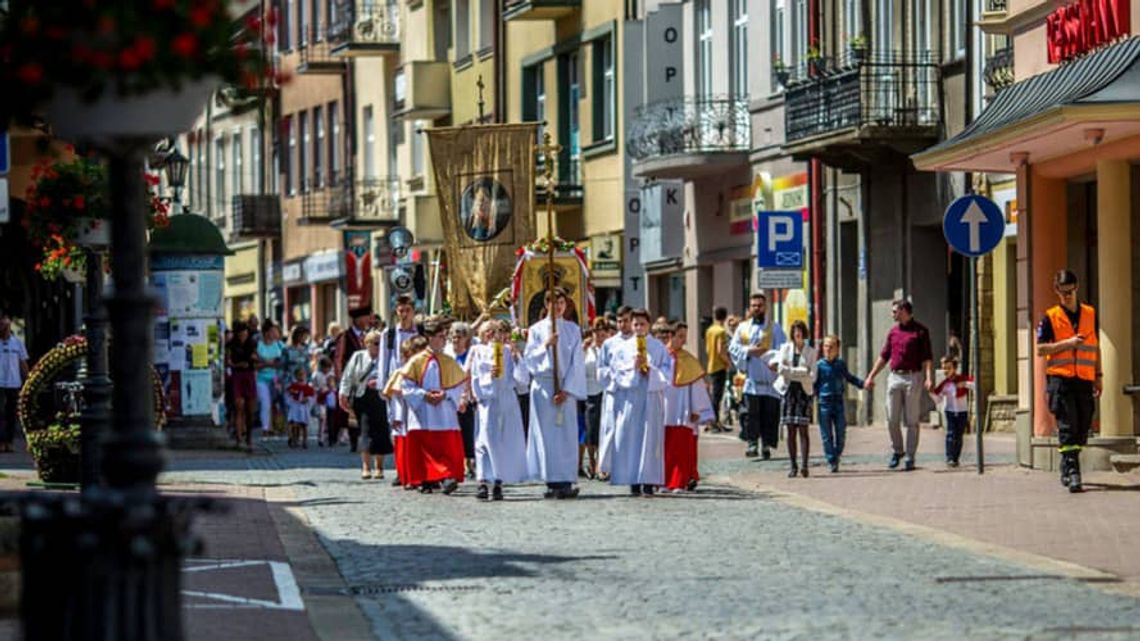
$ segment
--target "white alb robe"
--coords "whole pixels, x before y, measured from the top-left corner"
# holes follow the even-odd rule
[[[636,368],[637,336],[630,336],[615,344],[609,373],[612,378],[614,422],[612,442],[611,483],[617,485],[660,485],[664,483],[664,391],[672,385],[672,359],[663,343],[652,337],[646,337],[646,351],[650,371],[645,375]]]
[[[613,378],[611,369],[614,351],[621,342],[633,336],[633,333],[626,335],[615,335],[606,340],[602,345],[597,356],[597,379],[603,390],[599,431],[598,471],[604,473],[610,473],[613,450],[614,416],[614,391]]]
[[[550,483],[572,483],[577,481],[578,463],[578,438],[577,401],[586,400],[586,386],[580,328],[576,323],[562,319],[558,320],[558,358],[560,387],[569,397],[559,406],[554,405],[553,349],[544,346],[552,326],[549,319],[543,319],[530,327],[524,357],[526,367],[532,379],[530,391],[529,430],[527,442],[527,465],[530,478]]]
[[[494,356],[493,345],[480,345],[472,347],[465,364],[470,378],[472,394],[477,402],[476,415],[475,450],[476,474],[479,481],[500,481],[506,483],[515,483],[525,480],[527,476],[525,441],[521,413],[515,388],[517,367],[508,345],[502,347],[502,370],[497,378],[493,376]]]
[[[715,416],[705,381],[701,379],[686,385],[670,385],[664,392],[665,426],[689,426],[695,434],[699,434],[699,425],[712,421]],[[698,414],[699,418],[695,421],[691,420],[692,413]]]
[[[417,430],[443,431],[460,429],[457,416],[459,404],[464,392],[465,386],[459,385],[443,390],[446,394],[444,400],[435,406],[426,401],[426,396],[429,391],[442,389],[439,362],[433,359],[425,367],[422,382],[418,383],[406,376],[401,377],[400,382],[401,390],[406,407],[404,427],[405,433]]]

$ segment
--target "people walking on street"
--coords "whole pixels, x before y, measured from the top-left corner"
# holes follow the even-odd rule
[[[862,389],[865,383],[849,371],[845,361],[839,357],[841,343],[837,336],[831,335],[825,337],[822,343],[823,358],[817,361],[816,392],[818,399],[818,419],[823,449],[831,473],[838,472],[845,445],[846,427],[845,394],[846,384],[850,383]]]
[[[705,379],[706,371],[695,356],[684,349],[685,335],[680,329],[684,328],[683,322],[673,325],[668,344],[669,353],[672,360],[672,373],[671,384],[664,392],[665,433],[664,440],[665,488],[675,492],[695,489],[699,480],[698,463],[698,439],[701,424],[716,419]]]
[[[656,487],[664,484],[664,453],[665,423],[664,392],[672,383],[672,361],[665,344],[649,335],[651,317],[645,309],[636,309],[631,314],[633,335],[614,344],[610,356],[611,362],[602,379],[613,394],[614,426],[610,483],[617,485],[628,485],[633,496],[652,496]]]
[[[799,474],[805,478],[809,476],[810,444],[809,430],[812,413],[812,399],[817,372],[815,351],[808,341],[809,329],[804,321],[796,320],[791,327],[791,340],[781,346],[776,360],[778,377],[773,386],[781,396],[781,424],[785,427],[790,466],[789,478],[794,478]],[[802,455],[802,466],[797,467],[797,448]]]
[[[303,369],[307,380],[312,371],[310,348],[310,331],[305,325],[298,324],[293,326],[290,332],[288,344],[284,347],[282,357],[282,371],[287,373],[288,379],[292,379],[292,373],[297,366]]]
[[[407,341],[420,337],[420,333],[415,321],[415,306],[414,299],[405,293],[397,297],[394,310],[395,322],[381,332],[382,339],[380,344],[381,364],[380,380],[387,383],[396,372],[406,363],[409,356],[404,353],[404,346]],[[394,408],[389,406],[387,398],[382,395],[386,419],[391,433],[395,434],[392,425],[394,418]],[[404,482],[397,471],[397,477],[391,485],[398,486]],[[422,346],[414,351],[422,351]]]
[[[524,359],[531,378],[529,429],[527,440],[527,463],[529,477],[545,482],[548,487],[543,497],[560,499],[577,497],[578,490],[573,485],[577,480],[577,400],[586,399],[586,389],[580,326],[564,318],[567,305],[565,290],[556,289],[546,295],[546,315],[528,329]],[[555,391],[554,350],[557,350],[558,384]]]
[[[338,405],[337,398],[338,392],[332,372],[332,361],[328,357],[321,355],[318,360],[317,366],[309,380],[316,393],[317,441],[319,447],[323,447],[327,443],[331,445],[332,440],[329,429],[329,416],[331,408]]]
[[[257,376],[256,383],[259,408],[260,427],[263,435],[268,435],[273,426],[274,409],[279,400],[284,348],[280,341],[280,329],[274,321],[267,319],[262,323],[261,336],[256,347]]]
[[[1079,454],[1087,442],[1098,398],[1103,390],[1103,375],[1098,337],[1099,328],[1095,308],[1078,300],[1078,278],[1071,270],[1060,270],[1054,276],[1053,285],[1059,304],[1049,308],[1036,327],[1036,355],[1046,361],[1046,390],[1050,410],[1056,419],[1061,460],[1061,481],[1073,494],[1083,491]]]
[[[611,324],[604,317],[595,318],[591,339],[585,347],[584,362],[587,397],[584,404],[584,410],[586,430],[584,447],[588,462],[584,471],[587,478],[594,479],[598,474],[598,451],[602,413],[603,388],[598,376],[598,363],[601,347],[613,333]],[[582,455],[580,451],[579,459],[581,464]]]
[[[742,427],[741,437],[747,444],[745,455],[749,457],[761,456],[766,460],[770,458],[772,449],[778,446],[780,413],[780,396],[773,386],[777,377],[775,357],[779,348],[787,341],[783,330],[777,322],[767,316],[767,299],[765,294],[757,292],[750,297],[749,311],[750,319],[740,322],[729,346],[729,351],[738,369],[746,376],[744,392],[747,417]]]
[[[608,383],[608,371],[611,365],[613,351],[619,343],[632,337],[632,307],[622,305],[616,312],[616,334],[603,343],[597,357],[597,374],[602,384],[603,391],[599,432],[599,447],[598,462],[599,478],[604,481],[609,479],[612,456],[614,421],[613,390]]]
[[[428,341],[428,348],[411,358],[405,366],[400,381],[402,397],[407,404],[406,428],[407,466],[408,483],[419,486],[422,493],[430,493],[441,486],[444,494],[452,494],[464,478],[464,453],[458,415],[463,409],[463,398],[467,384],[467,375],[459,364],[444,352],[447,336],[444,323],[437,319],[429,319],[424,322],[423,332]]]
[[[401,382],[404,375],[404,365],[392,372],[382,394],[388,406],[388,417],[393,446],[397,481],[393,486],[403,486],[405,490],[419,489],[408,481],[407,417],[408,411],[407,404],[402,397]],[[399,349],[401,362],[405,364],[413,357],[426,349],[428,345],[427,339],[418,334],[402,342]]]
[[[896,323],[889,331],[881,351],[865,381],[865,390],[873,389],[874,379],[881,370],[889,364],[890,370],[887,385],[887,416],[892,452],[888,467],[894,470],[905,457],[905,471],[915,470],[915,457],[919,440],[919,419],[924,388],[927,392],[933,390],[933,360],[929,330],[913,318],[913,305],[906,299],[895,300],[892,306],[893,316]],[[906,425],[905,449],[900,425]]]
[[[728,315],[727,308],[718,305],[713,311],[713,322],[705,332],[705,349],[707,356],[707,376],[712,393],[711,400],[714,410],[714,417],[707,427],[705,431],[726,432],[721,415],[721,408],[731,362],[728,347],[731,338],[725,325]]]
[[[288,447],[293,448],[299,447],[303,449],[307,449],[308,426],[312,416],[316,398],[316,393],[314,389],[309,383],[304,368],[297,366],[292,371],[292,381],[285,390],[284,396],[287,410],[286,417],[288,428]]]
[[[355,353],[346,367],[340,383],[339,395],[341,407],[355,416],[358,427],[355,434],[351,433],[352,451],[357,451],[359,435],[363,435],[363,442],[359,442],[362,469],[361,474],[362,479],[383,479],[383,466],[384,456],[393,452],[388,430],[388,418],[386,409],[380,395],[385,382],[380,379],[382,371],[380,353],[381,333],[374,330],[365,335],[365,349]]]
[[[351,325],[348,329],[340,333],[336,340],[335,356],[333,360],[335,374],[339,380],[342,376],[344,369],[352,355],[364,347],[363,340],[370,328],[372,311],[370,306],[350,310]]]
[[[28,362],[28,354],[24,342],[11,332],[11,318],[6,312],[0,311],[0,452],[9,453],[13,451],[12,444],[15,436],[17,424],[17,403],[20,390],[29,373]]]
[[[233,423],[235,431],[235,441],[238,447],[244,447],[247,451],[251,449],[250,428],[251,411],[258,400],[257,383],[255,369],[255,362],[257,350],[257,342],[252,338],[249,326],[245,322],[239,321],[233,327],[233,335],[225,350],[226,365],[230,373],[229,385],[233,401]]]
[[[932,398],[941,403],[946,423],[945,454],[947,467],[958,467],[963,443],[963,438],[968,422],[968,406],[969,392],[974,389],[974,378],[958,373],[958,357],[952,354],[941,357],[940,364],[945,377],[934,389],[931,394]]]
[[[503,483],[517,483],[525,480],[527,472],[525,438],[523,433],[521,414],[514,391],[514,377],[519,366],[509,348],[502,341],[498,321],[490,320],[482,323],[479,332],[480,344],[471,348],[466,363],[473,398],[475,402],[476,433],[475,438],[475,470],[478,483],[476,498],[482,500],[503,500]]]
[[[475,405],[469,391],[466,396],[464,405],[466,409],[459,414],[459,422],[463,439],[466,474],[466,478],[470,480],[475,478]],[[449,329],[449,341],[445,352],[459,363],[460,367],[465,367],[472,343],[472,326],[465,322],[454,322]]]

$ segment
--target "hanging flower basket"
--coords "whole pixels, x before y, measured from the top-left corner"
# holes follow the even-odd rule
[[[0,80],[5,88],[5,100],[0,102],[0,125],[13,118],[25,120],[44,114],[58,137],[94,140],[124,136],[154,138],[189,129],[211,92],[224,85],[251,96],[262,95],[285,80],[270,65],[267,53],[273,50],[276,14],[263,3],[250,3],[243,0],[54,0],[37,2],[12,2],[0,25]]]
[[[53,280],[61,276],[68,277],[65,271],[80,274],[79,283],[85,275],[86,255],[84,247],[104,248],[109,245],[110,211],[106,169],[96,158],[75,156],[73,148],[67,148],[64,153],[72,157],[67,160],[45,161],[33,167],[31,177],[33,182],[25,194],[26,205],[24,223],[30,243],[43,254],[34,267],[46,280]],[[149,229],[164,227],[169,223],[169,205],[155,193],[159,183],[158,176],[146,175],[146,180],[150,190],[147,223]]]

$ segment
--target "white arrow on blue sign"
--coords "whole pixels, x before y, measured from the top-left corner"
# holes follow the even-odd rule
[[[1004,236],[1005,220],[1003,212],[993,201],[979,195],[965,195],[952,202],[944,213],[943,228],[945,239],[955,250],[964,255],[975,257],[987,254],[997,246]]]

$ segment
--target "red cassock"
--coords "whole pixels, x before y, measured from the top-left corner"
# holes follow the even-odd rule
[[[407,473],[406,460],[406,447],[405,445],[406,437],[402,435],[393,435],[393,440],[395,464],[397,476],[401,481],[405,485],[409,484]]]
[[[404,440],[405,476],[401,476],[405,483],[416,486],[451,479],[461,482],[464,478],[464,450],[461,431],[457,430],[410,430]]]
[[[699,478],[697,470],[697,445],[696,436],[692,428],[688,426],[666,426],[664,449],[665,469],[665,486],[669,489],[686,489],[691,481]]]

